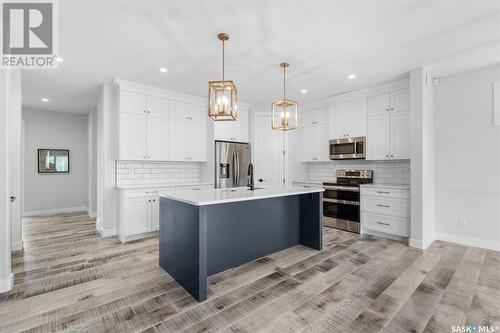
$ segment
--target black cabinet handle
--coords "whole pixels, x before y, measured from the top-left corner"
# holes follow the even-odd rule
[[[13,202],[17,199],[16,198],[15,196],[11,196],[10,198],[10,202]]]

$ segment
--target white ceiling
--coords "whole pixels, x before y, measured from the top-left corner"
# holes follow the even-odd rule
[[[270,103],[281,96],[282,73],[278,63],[285,61],[290,63],[288,74],[288,97],[302,103],[394,79],[419,66],[429,65],[437,76],[500,62],[500,1],[251,1],[65,1],[59,1],[59,54],[64,60],[57,70],[33,70],[23,72],[23,104],[28,107],[78,113],[84,113],[96,104],[98,85],[119,78],[204,97],[207,92],[207,81],[221,78],[221,46],[215,35],[226,31],[231,37],[226,46],[226,79],[234,79],[239,89],[239,100],[254,104]],[[353,81],[346,78],[351,72],[358,76]],[[158,72],[161,66],[168,67],[168,73]],[[50,103],[40,102],[41,97],[50,98]],[[309,93],[302,95],[300,89],[307,89]]]

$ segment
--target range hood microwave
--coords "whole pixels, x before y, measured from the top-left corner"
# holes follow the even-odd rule
[[[329,156],[330,160],[356,159],[366,159],[366,137],[351,137],[349,138],[342,138],[329,141]]]

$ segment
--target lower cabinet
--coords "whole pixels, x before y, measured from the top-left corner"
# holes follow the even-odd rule
[[[382,185],[378,186],[372,185],[367,186],[361,186],[361,233],[379,233],[401,237],[410,237],[410,191],[408,186]]]

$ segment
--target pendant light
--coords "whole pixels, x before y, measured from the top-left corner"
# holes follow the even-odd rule
[[[209,81],[208,113],[209,117],[216,121],[235,121],[237,118],[237,89],[235,83],[230,80],[225,81],[224,72],[224,43],[229,39],[229,35],[225,33],[219,33],[217,37],[222,41],[222,81]]]
[[[272,103],[272,119],[271,117],[272,125],[272,129],[285,131],[297,129],[298,127],[298,103],[290,100],[287,100],[285,95],[286,91],[286,78],[285,73],[286,69],[290,65],[287,63],[281,63],[280,65],[283,69],[283,99],[277,102]]]

